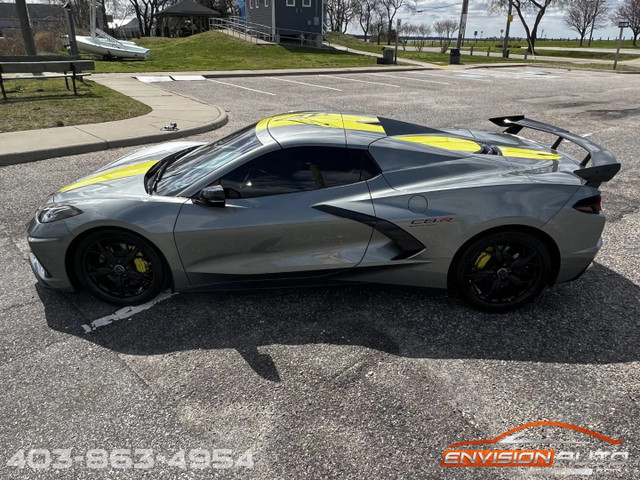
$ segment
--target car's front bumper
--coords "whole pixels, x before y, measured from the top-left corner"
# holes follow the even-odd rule
[[[29,262],[36,278],[42,285],[59,290],[74,291],[75,289],[67,273],[66,262],[66,253],[72,238],[64,221],[55,222],[51,224],[40,224],[34,216],[27,225],[28,241],[30,248]]]

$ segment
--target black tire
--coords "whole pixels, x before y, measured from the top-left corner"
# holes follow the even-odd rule
[[[74,256],[74,264],[78,280],[92,295],[108,303],[121,306],[136,305],[146,302],[156,297],[165,285],[165,273],[162,260],[156,250],[149,242],[134,234],[117,230],[103,230],[88,235],[79,243]]]
[[[551,257],[545,245],[532,235],[520,232],[499,232],[482,237],[467,247],[462,253],[455,267],[455,286],[459,294],[468,304],[477,309],[490,312],[504,312],[518,308],[530,302],[537,297],[548,283],[551,271]]]

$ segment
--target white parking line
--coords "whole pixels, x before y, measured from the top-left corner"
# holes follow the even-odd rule
[[[275,77],[267,77],[267,78],[280,81],[293,83],[303,85],[326,89],[337,91],[343,91],[337,88],[320,85],[304,82],[287,79]]]
[[[208,81],[225,85],[229,86],[243,89],[255,92],[273,96],[277,95],[274,93],[264,91],[251,88],[233,84],[212,79],[208,79]]]
[[[454,77],[470,79],[474,81],[485,82],[492,82],[492,80],[486,79],[484,75],[475,74],[471,73],[457,73]]]
[[[400,86],[396,85],[379,82],[375,82],[357,79],[355,79],[343,76],[339,76],[323,74],[319,76],[321,76],[325,77],[345,80],[357,82],[377,85],[394,87],[395,88],[400,88]]]
[[[412,80],[420,82],[435,83],[435,84],[450,85],[450,83],[446,82],[438,81],[434,80],[420,79],[415,78],[396,75],[385,74],[375,73],[371,73],[370,75],[385,77]]]
[[[92,321],[88,324],[81,325],[81,327],[85,333],[89,333],[97,329],[108,325],[120,320],[129,319],[134,315],[150,308],[156,304],[171,297],[173,294],[168,290],[161,293],[155,298],[147,302],[140,305],[121,308],[112,314]]]

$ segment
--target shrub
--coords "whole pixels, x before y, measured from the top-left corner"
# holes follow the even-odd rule
[[[43,31],[35,33],[34,38],[38,54],[43,54],[47,53],[52,54],[59,54],[63,48],[62,39],[61,40],[62,33],[54,31]]]
[[[18,32],[6,32],[4,36],[0,41],[0,55],[25,55],[25,51],[24,44],[21,34]]]

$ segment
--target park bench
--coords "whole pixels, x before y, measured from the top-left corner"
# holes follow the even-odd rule
[[[95,70],[95,63],[91,60],[81,60],[77,57],[63,56],[0,56],[0,86],[4,99],[7,100],[7,97],[4,85],[4,81],[13,80],[48,79],[55,78],[64,78],[66,87],[69,91],[69,78],[72,82],[74,94],[77,95],[76,80],[82,81],[84,77],[90,75],[89,73],[83,73],[87,70]],[[26,76],[19,76],[3,77],[3,74],[15,74],[28,73],[36,75]],[[45,73],[52,73],[54,74],[41,75]]]

